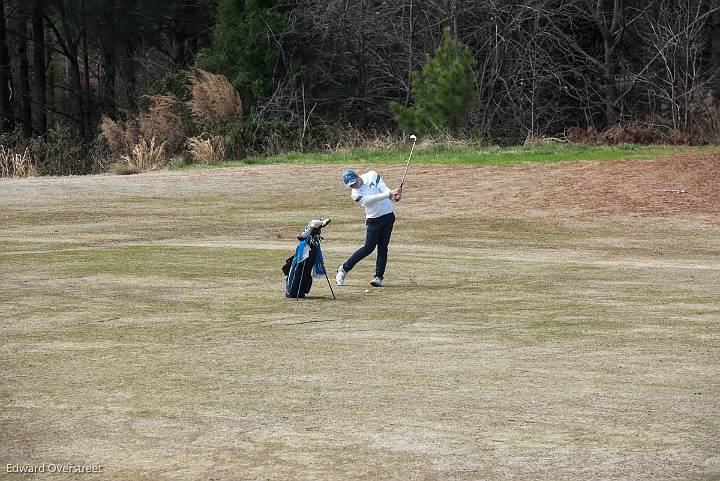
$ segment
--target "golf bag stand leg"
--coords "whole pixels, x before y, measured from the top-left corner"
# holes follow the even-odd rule
[[[307,263],[307,262],[302,261],[303,266],[301,274],[300,281],[298,285],[296,300],[299,301],[300,294],[301,292],[302,282],[304,274],[305,267]]]
[[[325,272],[325,276],[332,295],[334,300],[337,300],[336,295],[335,297],[334,291],[331,285],[331,283],[328,276],[327,271],[324,264],[324,260],[322,263],[321,261],[321,266],[324,272]]]

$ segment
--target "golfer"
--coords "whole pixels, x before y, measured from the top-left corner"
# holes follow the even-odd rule
[[[360,260],[371,254],[377,246],[377,255],[375,277],[370,283],[373,287],[381,287],[387,262],[388,247],[395,219],[394,208],[391,201],[400,201],[402,190],[398,189],[390,190],[379,174],[373,170],[359,176],[353,170],[348,170],[342,173],[342,180],[346,188],[352,188],[351,198],[365,208],[367,229],[365,245],[356,251],[344,264],[339,267],[336,277],[336,281],[339,286],[344,285],[346,276]]]

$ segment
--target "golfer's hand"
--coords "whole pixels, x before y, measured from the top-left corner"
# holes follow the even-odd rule
[[[390,191],[390,197],[396,197],[402,194],[402,189],[398,188],[399,189],[394,189]]]

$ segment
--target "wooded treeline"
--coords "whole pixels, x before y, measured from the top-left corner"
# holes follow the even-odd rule
[[[157,105],[158,95],[171,95],[178,103],[177,118],[193,116],[182,102],[188,101],[193,67],[224,75],[241,95],[244,116],[211,128],[197,121],[180,130],[186,135],[223,135],[231,155],[303,149],[322,149],[351,144],[369,136],[411,128],[498,143],[518,143],[530,138],[561,135],[573,127],[602,129],[629,122],[668,133],[681,132],[700,141],[718,142],[720,133],[720,3],[713,0],[397,0],[0,0],[0,132],[3,149],[28,150],[41,173],[78,173],[104,169],[116,154],[98,132],[103,118],[123,125]],[[182,155],[182,143],[170,154]]]

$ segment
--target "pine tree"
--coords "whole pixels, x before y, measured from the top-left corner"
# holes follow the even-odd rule
[[[390,103],[390,110],[399,126],[406,131],[425,132],[436,129],[456,129],[467,112],[475,97],[474,80],[474,61],[469,47],[453,37],[448,27],[444,31],[443,41],[433,56],[428,55],[421,72],[412,72],[411,77],[411,85],[415,101],[413,106],[406,107],[397,102]]]
[[[212,48],[202,51],[199,63],[202,67],[213,72],[225,75],[241,94],[246,105],[251,105],[267,94],[272,85],[273,72],[280,54],[277,44],[273,41],[273,35],[282,31],[286,21],[289,2],[280,2],[276,0],[220,0],[218,7]]]

